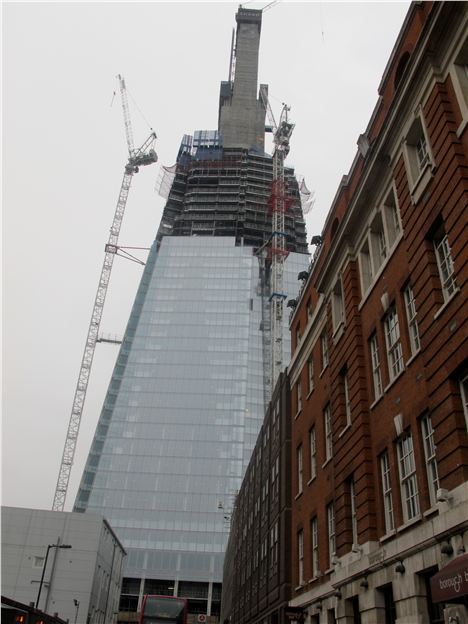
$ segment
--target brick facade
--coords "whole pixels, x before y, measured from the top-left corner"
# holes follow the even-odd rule
[[[292,400],[292,532],[291,537],[292,605],[304,607],[308,624],[321,622],[404,623],[448,621],[449,614],[466,623],[468,614],[465,606],[433,606],[427,580],[468,545],[468,448],[466,395],[468,308],[467,297],[468,123],[468,12],[466,3],[412,3],[379,88],[380,98],[348,175],[344,177],[324,226],[322,239],[292,318],[293,356],[289,370]],[[316,476],[311,475],[311,428],[315,428]],[[298,484],[297,448],[302,448],[303,488]],[[441,543],[451,544],[453,555],[441,554]],[[322,360],[325,336],[328,344],[328,362]],[[297,406],[297,384],[301,384],[302,405]],[[303,539],[303,558],[296,546]],[[315,571],[312,553],[319,553]],[[310,360],[313,364],[313,385],[310,380]],[[317,544],[313,540],[313,527],[317,527]]]
[[[433,602],[429,579],[468,548],[468,411],[467,304],[468,114],[468,3],[412,3],[381,82],[377,104],[348,175],[342,179],[291,319],[292,358],[287,377],[281,378],[236,502],[225,565],[222,617],[224,622],[286,622],[286,598],[291,595],[290,606],[302,611],[305,624],[421,624],[443,622],[468,623],[467,597],[443,604]],[[271,471],[276,456],[281,457],[279,506],[270,499]],[[270,537],[274,523],[279,522],[278,559],[272,556]],[[275,405],[281,404],[280,431],[273,427]]]

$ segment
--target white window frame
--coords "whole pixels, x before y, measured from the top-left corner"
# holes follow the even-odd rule
[[[334,333],[344,324],[345,320],[344,293],[343,295],[343,291],[342,280],[340,276],[336,282],[333,288],[332,293],[332,311],[333,327]]]
[[[390,191],[387,195],[382,205],[382,210],[383,220],[389,251],[392,249],[402,233],[402,229],[400,221],[399,210],[396,193],[394,186],[392,185]]]
[[[296,384],[296,400],[297,408],[296,415],[300,413],[302,409],[302,392],[301,379],[299,378]]]
[[[462,405],[463,410],[465,418],[467,430],[468,430],[468,373],[465,373],[460,380],[459,384],[460,386],[460,390]]]
[[[360,243],[358,255],[362,298],[370,291],[396,247],[402,236],[402,229],[395,186],[392,181],[383,199],[370,214],[362,242]]]
[[[397,443],[399,465],[400,485],[404,522],[407,522],[419,516],[420,512],[420,508],[418,487],[413,445],[411,433],[406,433]]]
[[[413,119],[407,131],[404,146],[404,158],[413,202],[416,203],[421,197],[424,190],[431,178],[431,171],[434,163],[427,131],[422,113],[420,111]]]
[[[278,521],[276,521],[274,525],[270,530],[270,570],[273,572],[277,565],[278,561]]]
[[[311,353],[307,361],[307,376],[308,390],[308,394],[309,394],[313,391],[314,387],[314,366],[313,357]]]
[[[325,461],[328,462],[333,456],[333,448],[332,431],[331,410],[331,406],[329,402],[324,410],[323,414],[324,422],[325,446]]]
[[[369,246],[374,275],[378,272],[380,268],[384,263],[388,256],[388,248],[382,215],[379,211],[375,216],[371,225],[369,235]]]
[[[296,349],[299,345],[301,340],[302,335],[301,333],[301,329],[300,322],[297,326],[296,331]]]
[[[317,517],[315,516],[311,521],[311,550],[312,578],[317,578],[319,575],[319,553],[318,532],[318,528]]]
[[[428,486],[431,506],[434,506],[437,502],[437,491],[440,486],[438,474],[438,470],[436,456],[436,447],[434,441],[434,431],[432,426],[431,415],[428,413],[421,418],[421,431],[423,439],[424,452],[426,463]]]
[[[385,325],[385,337],[387,349],[387,357],[390,382],[393,381],[404,369],[402,346],[400,336],[398,314],[395,303],[389,309],[386,315],[384,323]]]
[[[302,529],[297,532],[298,570],[298,585],[303,587],[304,583],[304,533]]]
[[[327,534],[328,544],[329,566],[332,567],[336,553],[335,519],[334,506],[331,502],[327,507]]]
[[[279,466],[279,456],[277,456],[272,466],[271,471],[271,488],[272,498],[275,499],[278,494],[278,488]]]
[[[374,396],[374,400],[376,400],[382,396],[383,392],[382,378],[381,373],[381,369],[377,336],[376,332],[374,332],[369,341],[371,357],[372,374],[373,380]]]
[[[297,496],[303,492],[303,446],[301,443],[296,450],[297,472],[298,485],[297,488]]]
[[[344,396],[346,421],[346,426],[350,426],[352,422],[351,415],[351,405],[349,391],[348,372],[349,371],[345,370],[342,376]]]
[[[312,426],[309,432],[310,461],[310,480],[316,479],[317,474],[317,464],[316,441],[316,431],[315,426]]]
[[[381,479],[382,485],[382,491],[384,510],[385,529],[388,534],[395,529],[393,504],[389,458],[387,449],[380,456]]]
[[[368,238],[367,236],[366,239],[359,252],[359,260],[361,279],[362,293],[363,297],[370,288],[374,281],[374,272],[371,255]]]
[[[353,547],[358,547],[358,535],[357,512],[357,503],[355,487],[355,483],[353,479],[349,483],[349,488],[351,508],[351,519],[352,535],[352,539]]]
[[[457,289],[455,278],[455,272],[453,260],[447,234],[442,229],[434,238],[434,245],[436,258],[437,262],[444,300],[446,302],[451,299]]]
[[[468,37],[464,42],[450,70],[450,73],[454,90],[456,95],[462,117],[462,121],[457,131],[457,135],[460,136],[468,122]]]
[[[410,340],[411,354],[414,355],[420,350],[420,341],[416,306],[414,294],[411,284],[408,284],[404,290],[404,296],[407,320]]]
[[[322,367],[322,372],[327,367],[329,363],[328,340],[327,335],[325,330],[321,335],[320,338],[321,349]]]

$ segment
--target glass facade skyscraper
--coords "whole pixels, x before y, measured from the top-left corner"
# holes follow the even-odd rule
[[[268,396],[269,344],[268,258],[259,251],[271,233],[271,214],[268,201],[272,178],[272,158],[262,151],[262,145],[224,147],[222,131],[202,132],[183,139],[161,224],[146,264],[103,407],[75,503],[75,511],[100,512],[107,518],[127,550],[120,610],[122,621],[131,621],[143,593],[163,593],[188,597],[190,612],[218,615],[223,558],[233,502],[262,424]],[[284,263],[284,291],[288,298],[295,297],[299,288],[298,273],[309,267],[304,223],[294,171],[288,170],[289,190],[294,205],[287,217],[287,244],[290,251]],[[242,45],[245,28],[257,34],[257,49],[262,12],[238,9],[237,52],[249,67],[250,57]],[[284,313],[284,363],[289,361],[290,344],[287,317]],[[234,107],[222,115],[230,124],[241,123]],[[264,108],[254,93],[255,120]],[[225,96],[220,106],[231,106]],[[243,141],[250,141],[246,130]]]

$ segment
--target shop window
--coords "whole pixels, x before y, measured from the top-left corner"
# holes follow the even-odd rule
[[[396,624],[396,606],[393,594],[392,582],[387,584],[379,587],[378,586],[377,591],[378,601],[381,605],[383,609],[382,618],[381,624]]]
[[[417,574],[422,580],[426,596],[426,607],[427,613],[425,619],[428,624],[444,624],[443,604],[439,603],[435,603],[432,599],[432,595],[430,583],[431,577],[438,572],[437,566],[435,566]]]

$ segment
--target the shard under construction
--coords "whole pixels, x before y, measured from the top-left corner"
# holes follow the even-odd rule
[[[218,131],[199,131],[183,138],[171,176],[166,206],[141,280],[83,474],[74,510],[104,513],[127,550],[119,621],[133,620],[143,593],[178,595],[189,598],[189,612],[215,617],[219,614],[224,549],[228,538],[230,511],[257,436],[271,390],[270,359],[271,355],[269,266],[268,249],[272,234],[271,202],[273,169],[272,158],[264,149],[267,86],[257,86],[258,58],[262,12],[240,8],[237,14],[237,33],[231,49],[231,73],[228,81],[221,83]],[[289,206],[284,216],[285,257],[283,275],[284,296],[295,298],[299,287],[298,274],[308,266],[305,226],[298,187],[292,168],[285,170]],[[289,361],[288,314],[284,314],[284,365]]]

